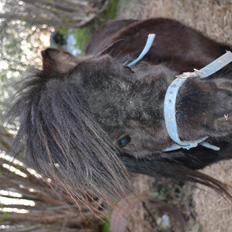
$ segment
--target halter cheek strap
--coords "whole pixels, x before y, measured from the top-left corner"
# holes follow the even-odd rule
[[[194,69],[194,72],[187,72],[177,76],[177,77],[171,84],[168,88],[165,96],[164,105],[164,114],[165,124],[168,134],[174,143],[168,147],[163,150],[165,152],[177,150],[182,148],[188,150],[192,148],[197,147],[199,144],[207,148],[219,152],[220,148],[205,141],[208,137],[208,136],[195,140],[185,141],[187,140],[181,140],[179,136],[177,123],[176,116],[176,101],[178,93],[181,87],[189,77],[199,77],[203,79],[209,77],[213,74],[220,70],[231,62],[232,62],[232,52],[228,51],[226,53],[215,60],[206,66],[199,70]],[[149,34],[144,48],[143,50],[137,58],[129,63],[130,64],[125,65],[130,68],[140,62],[144,57],[150,50],[152,46],[156,36],[155,34]]]
[[[157,34],[149,34],[145,45],[144,48],[138,57],[134,60],[128,64],[126,66],[130,68],[135,65],[143,59],[145,55],[149,52],[154,42],[156,35]]]
[[[226,51],[226,53],[221,56],[204,67],[202,69],[198,70],[195,69],[195,70],[200,78],[207,78],[212,76],[210,75],[212,75],[223,68],[227,65],[232,62],[232,52],[230,51]]]
[[[165,124],[168,134],[173,141],[173,145],[162,150],[165,152],[177,150],[181,148],[189,150],[190,149],[198,146],[199,144],[209,149],[216,151],[220,150],[220,148],[216,146],[210,144],[204,141],[209,137],[205,137],[195,140],[188,141],[180,139],[178,129],[176,117],[176,101],[178,93],[181,87],[189,77],[196,77],[205,78],[209,77],[213,74],[220,70],[231,62],[232,62],[232,52],[228,51],[226,53],[215,60],[203,68],[199,70],[195,70],[194,72],[187,72],[177,76],[177,78],[172,82],[168,88],[165,96],[164,105],[164,114]]]

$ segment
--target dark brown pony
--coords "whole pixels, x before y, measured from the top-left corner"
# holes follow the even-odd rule
[[[43,62],[43,69],[36,72],[25,80],[10,112],[9,118],[18,118],[20,125],[13,149],[15,155],[24,149],[27,156],[34,166],[47,175],[56,179],[57,183],[74,196],[84,201],[91,196],[101,197],[110,203],[127,192],[128,186],[127,170],[152,176],[160,175],[177,179],[193,181],[204,184],[229,195],[226,185],[214,179],[195,170],[225,159],[232,158],[232,64],[228,65],[208,80],[202,80],[195,78],[190,78],[181,89],[177,101],[177,120],[181,139],[191,140],[207,136],[209,142],[220,147],[221,151],[215,151],[199,146],[190,150],[180,150],[167,153],[161,152],[164,148],[168,147],[172,142],[168,135],[164,124],[163,107],[165,92],[175,76],[183,72],[201,68],[231,48],[227,45],[213,41],[202,34],[176,21],[158,18],[141,21],[131,20],[122,20],[109,23],[98,31],[87,48],[85,57],[78,59],[65,52],[52,49],[48,49],[42,52]],[[131,69],[124,64],[136,58],[143,48],[149,33],[156,33],[157,37],[152,48],[143,60]]]

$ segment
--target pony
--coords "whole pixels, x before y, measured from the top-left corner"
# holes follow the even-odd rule
[[[13,154],[16,155],[23,151],[31,164],[44,174],[55,179],[55,183],[64,189],[75,198],[88,203],[93,199],[101,198],[109,204],[119,199],[131,191],[128,172],[140,173],[152,176],[161,176],[204,184],[230,196],[227,185],[198,171],[206,166],[232,157],[232,63],[214,74],[212,78],[205,80],[197,78],[189,78],[181,88],[177,98],[176,109],[176,114],[180,137],[186,140],[192,140],[207,136],[207,141],[221,148],[218,152],[199,145],[189,150],[182,149],[164,153],[164,149],[173,143],[169,136],[165,127],[163,111],[165,94],[170,83],[181,73],[201,68],[231,49],[230,45],[217,42],[207,37],[201,33],[174,20],[162,18],[144,20],[121,20],[110,22],[99,29],[93,36],[83,57],[79,58],[74,57],[66,52],[49,48],[42,52],[42,70],[37,70],[25,79],[15,97],[11,108],[7,116],[9,121],[18,120],[19,128],[12,147]],[[137,64],[131,67],[125,64],[137,57],[143,48],[149,33],[156,33],[156,39],[147,55]]]

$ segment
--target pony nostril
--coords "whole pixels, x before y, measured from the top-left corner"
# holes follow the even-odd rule
[[[128,135],[126,135],[124,136],[117,141],[117,143],[119,147],[123,147],[127,146],[130,142],[131,141],[131,137]]]

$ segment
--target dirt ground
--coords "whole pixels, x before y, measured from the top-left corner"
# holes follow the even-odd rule
[[[176,19],[200,31],[214,39],[232,44],[232,0],[150,0],[120,0],[118,18],[129,18],[144,19],[152,17],[164,17]],[[202,186],[191,187],[190,185],[187,185],[182,188],[182,192],[188,192],[185,196],[186,200],[184,209],[192,211],[188,213],[188,222],[186,226],[186,232],[232,232],[232,204],[225,200],[221,196],[209,189]],[[232,161],[225,161],[211,166],[202,171],[222,181],[232,185]],[[148,177],[137,177],[137,181],[135,184],[138,192],[143,190],[154,184]],[[136,232],[143,232],[145,231],[144,227],[137,226],[133,231]],[[192,201],[191,204],[186,201]],[[191,196],[188,195],[190,191]]]

